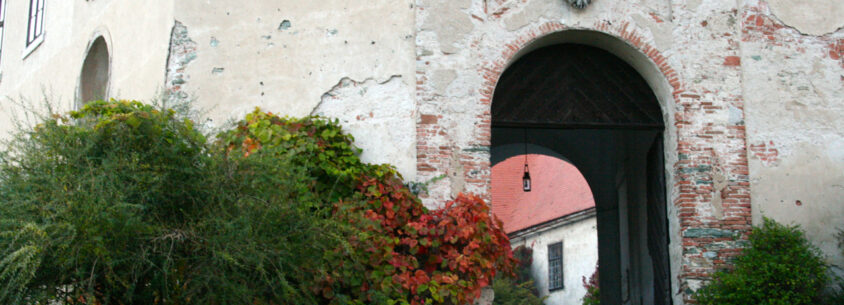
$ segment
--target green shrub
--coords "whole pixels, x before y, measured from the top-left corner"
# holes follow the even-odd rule
[[[531,276],[532,256],[532,249],[523,246],[519,246],[513,250],[514,256],[518,262],[517,265],[515,276],[501,275],[496,276],[493,286],[494,294],[493,304],[498,305],[541,305],[547,297],[540,298]]]
[[[530,280],[525,282],[518,283],[512,278],[504,276],[505,277],[497,277],[493,285],[494,294],[493,305],[542,305],[546,297],[541,298],[532,292],[535,288],[534,282]]]
[[[715,273],[709,285],[696,292],[696,299],[702,304],[819,304],[819,296],[827,281],[826,267],[818,249],[812,246],[797,226],[786,226],[766,218],[761,227],[755,227],[749,237],[750,245],[736,258],[734,270]]]
[[[344,236],[355,233],[342,223],[307,212],[312,203],[294,200],[296,181],[306,180],[305,171],[277,155],[259,154],[251,158],[228,158],[206,145],[205,137],[194,129],[190,120],[179,119],[175,113],[134,102],[94,102],[67,116],[55,116],[11,142],[0,163],[0,284],[0,304],[45,304],[49,303],[88,304],[270,304],[314,304],[316,299],[306,288],[313,286],[311,266],[326,266],[324,253],[345,242]]]
[[[830,271],[831,277],[831,285],[825,291],[823,304],[833,305],[837,305],[844,304],[844,279]],[[839,229],[835,236],[838,241],[838,246],[841,250],[840,254],[844,257],[844,230]]]
[[[437,211],[428,211],[406,187],[391,166],[362,164],[351,139],[336,123],[315,118],[290,119],[256,111],[212,144],[185,119],[173,112],[134,102],[92,102],[67,116],[56,115],[15,139],[0,157],[0,284],[0,304],[417,304],[430,303],[463,304],[472,301],[498,271],[511,272],[513,258],[499,221],[490,216],[489,207],[476,196],[461,195]]]
[[[318,284],[312,288],[326,302],[363,304],[384,304],[395,303],[426,304],[435,303],[458,304],[468,303],[478,297],[482,288],[490,283],[498,270],[509,274],[514,263],[507,238],[499,221],[491,216],[488,206],[478,197],[462,194],[439,210],[429,211],[405,185],[396,171],[391,166],[363,164],[358,157],[359,150],[352,145],[352,137],[343,133],[337,123],[316,118],[293,119],[262,112],[257,108],[234,128],[218,137],[230,156],[249,156],[272,148],[272,154],[291,155],[291,162],[304,168],[310,178],[300,183],[300,193],[306,199],[316,196],[336,204],[310,207],[315,211],[353,225],[363,233],[348,236],[347,242],[353,247],[339,247],[329,253],[333,258],[327,267],[313,275]]]

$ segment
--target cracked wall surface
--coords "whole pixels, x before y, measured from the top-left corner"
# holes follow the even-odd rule
[[[844,27],[844,2],[836,0],[815,0],[809,3],[803,0],[767,0],[772,15],[786,25],[790,26],[803,33],[809,35],[822,35],[834,32]]]
[[[185,26],[196,45],[196,59],[186,66],[183,73],[190,77],[182,91],[191,97],[199,107],[209,109],[211,119],[218,123],[231,118],[238,118],[258,107],[264,110],[294,116],[307,116],[322,102],[315,113],[339,117],[342,124],[356,136],[357,144],[366,149],[365,160],[396,164],[404,176],[413,177],[415,172],[415,150],[406,145],[415,138],[413,93],[415,89],[413,60],[414,16],[412,0],[394,1],[382,0],[355,2],[337,0],[317,1],[252,1],[245,3],[216,1],[184,0],[175,3],[175,18]],[[360,96],[353,90],[363,90],[368,92]],[[389,127],[389,136],[380,135],[385,129]]]
[[[765,1],[714,1],[686,0],[596,1],[580,11],[557,0],[478,0],[472,1],[418,0],[416,27],[418,129],[417,134],[418,181],[432,181],[445,176],[428,186],[427,203],[439,202],[459,191],[489,194],[489,179],[490,105],[496,82],[508,64],[538,46],[567,41],[594,45],[609,50],[641,72],[660,100],[667,128],[665,135],[671,240],[682,241],[670,247],[675,305],[690,300],[695,290],[705,283],[711,273],[738,253],[751,227],[763,215],[783,221],[801,224],[815,244],[820,245],[831,262],[839,264],[842,259],[831,238],[837,224],[844,227],[841,199],[844,144],[841,138],[843,93],[841,21],[838,2],[826,0],[810,4],[791,1]],[[555,34],[569,30],[583,30],[604,33],[623,43],[619,46],[592,36],[570,37]],[[808,5],[811,18],[797,8]],[[455,24],[470,19],[471,25]],[[625,51],[625,45],[635,52]]]
[[[754,223],[759,223],[764,215],[782,222],[800,224],[812,242],[822,250],[828,261],[839,274],[844,274],[844,261],[834,235],[837,229],[844,229],[844,146],[844,27],[844,3],[837,1],[819,1],[817,6],[809,7],[795,1],[776,0],[772,1],[745,1],[741,21],[743,25],[741,48],[741,61],[744,85]]]
[[[389,163],[395,166],[401,174],[415,173],[415,137],[410,131],[415,130],[414,106],[412,93],[406,89],[401,76],[395,75],[385,80],[368,79],[360,81],[344,78],[329,91],[323,95],[319,104],[312,110],[311,114],[339,120],[344,129],[355,138],[355,144],[362,149],[361,160],[370,163]]]
[[[645,78],[659,100],[666,124],[665,149],[671,240],[671,277],[675,304],[683,304],[720,267],[737,254],[750,227],[764,216],[801,225],[837,269],[844,265],[832,236],[844,224],[844,120],[844,3],[834,0],[597,0],[579,10],[560,0],[493,0],[253,1],[240,3],[196,0],[164,1],[152,6],[141,1],[118,0],[110,1],[48,1],[46,18],[44,44],[25,55],[23,32],[6,30],[0,62],[0,132],[11,129],[9,97],[39,100],[44,93],[65,110],[72,108],[87,44],[99,34],[106,38],[112,58],[111,97],[150,100],[165,90],[178,99],[192,99],[218,124],[258,108],[293,116],[316,114],[336,118],[354,135],[366,161],[393,163],[408,180],[428,183],[424,201],[431,208],[460,192],[472,192],[489,199],[491,100],[498,78],[510,63],[539,46],[567,41],[601,46],[630,64]],[[25,13],[12,14],[12,6],[6,20],[6,29],[26,27]],[[144,11],[144,18],[124,18]]]

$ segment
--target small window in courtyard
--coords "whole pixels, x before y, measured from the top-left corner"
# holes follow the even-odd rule
[[[557,290],[564,288],[563,281],[563,253],[562,242],[558,242],[548,246],[548,277],[549,291]]]
[[[43,39],[43,24],[45,0],[30,0],[29,12],[28,27],[26,46],[28,48],[33,47]]]

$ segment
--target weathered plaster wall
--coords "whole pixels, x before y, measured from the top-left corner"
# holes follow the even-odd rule
[[[521,237],[511,239],[511,247],[524,246],[533,249],[531,275],[541,296],[548,296],[545,304],[579,304],[586,291],[582,283],[582,277],[588,279],[596,269],[598,261],[598,249],[597,222],[594,216],[543,231],[531,233]],[[548,245],[558,242],[563,242],[563,273],[564,289],[550,292],[548,288]]]
[[[596,0],[580,11],[559,0],[250,1],[242,3],[192,0],[126,1],[47,1],[44,43],[24,57],[27,3],[9,0],[0,70],[0,133],[9,131],[14,108],[8,98],[38,100],[45,94],[62,110],[72,109],[82,65],[89,42],[101,33],[108,41],[111,58],[110,97],[149,100],[165,89],[181,99],[194,99],[218,125],[228,118],[237,118],[257,106],[278,113],[300,116],[314,113],[338,118],[355,136],[368,161],[393,163],[409,180],[432,181],[425,202],[431,207],[462,191],[489,195],[490,104],[498,76],[517,58],[544,44],[566,41],[601,46],[631,64],[649,82],[661,104],[666,125],[665,139],[669,205],[672,274],[675,304],[682,304],[708,277],[711,272],[737,254],[750,225],[765,216],[801,225],[834,265],[844,266],[831,234],[844,225],[844,121],[844,3],[837,0],[800,1],[796,0]]]
[[[546,43],[545,38],[573,29],[603,33],[612,40],[603,40],[596,35],[574,35],[563,40],[594,45],[609,50],[628,62],[643,74],[659,98],[665,116],[667,177],[670,189],[669,219],[672,239],[684,246],[671,248],[672,280],[676,305],[688,299],[716,267],[735,254],[751,224],[749,180],[746,153],[742,75],[740,68],[740,26],[739,5],[734,1],[596,1],[583,10],[576,10],[561,1],[547,0],[508,1],[502,0],[467,0],[457,1],[419,0],[417,14],[417,100],[420,113],[417,130],[419,179],[424,181],[444,174],[448,177],[430,186],[427,202],[434,203],[460,190],[488,195],[489,175],[490,105],[496,82],[503,70],[535,42]]]
[[[831,235],[844,224],[842,209],[844,146],[842,139],[842,86],[844,79],[843,3],[832,0],[807,2],[786,0],[702,1],[698,0],[596,1],[583,10],[573,9],[561,1],[545,0],[417,0],[417,99],[419,112],[417,142],[419,179],[423,181],[444,175],[448,178],[429,185],[428,204],[432,204],[459,191],[489,194],[489,109],[496,82],[508,63],[540,46],[563,41],[589,44],[609,50],[635,67],[649,82],[659,99],[665,115],[667,176],[671,188],[669,214],[672,240],[682,240],[682,247],[671,247],[672,276],[676,304],[680,304],[707,280],[712,271],[738,253],[753,221],[758,222],[763,215],[803,225],[811,239],[840,267],[842,259]],[[603,32],[613,39],[602,41],[601,35],[566,35],[567,29]]]
[[[809,35],[822,35],[832,33],[844,27],[844,2],[833,0],[816,0],[809,3],[799,0],[768,0],[767,3],[771,13],[767,16],[779,20],[786,25],[794,28],[801,33]],[[759,4],[763,2],[748,1],[749,5]]]
[[[844,229],[844,122],[844,27],[844,2],[832,0],[816,1],[816,5],[807,7],[804,2],[777,0],[773,1],[745,1],[741,20],[743,27],[741,49],[741,62],[745,95],[754,223],[759,223],[764,215],[784,223],[800,224],[814,244],[820,247],[840,272],[844,271],[844,259],[833,235],[840,229]]]
[[[111,57],[111,74],[109,84],[108,97],[150,100],[157,96],[162,90],[170,29],[172,25],[172,1],[159,1],[155,3],[128,0],[110,1],[46,1],[43,43],[24,58],[27,23],[28,3],[24,1],[8,1],[2,56],[0,60],[0,96],[0,133],[4,138],[12,127],[12,114],[21,111],[10,99],[38,106],[44,96],[60,110],[68,110],[74,107],[79,79],[89,42],[101,35],[106,39]]]
[[[371,162],[395,164],[404,176],[412,179],[415,174],[415,105],[413,101],[415,82],[413,55],[414,31],[414,15],[412,1],[301,1],[297,0],[236,2],[188,0],[176,2],[175,20],[184,26],[185,35],[179,39],[186,51],[176,58],[181,67],[172,71],[175,78],[168,79],[168,87],[177,86],[182,97],[194,99],[199,107],[208,109],[210,117],[217,122],[239,117],[259,106],[266,111],[295,116],[322,114],[337,118],[355,135],[357,145],[364,149],[363,159]]]

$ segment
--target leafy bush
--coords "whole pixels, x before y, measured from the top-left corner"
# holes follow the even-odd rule
[[[493,304],[498,305],[541,305],[547,297],[540,298],[531,276],[532,254],[532,249],[523,246],[519,246],[513,250],[514,256],[518,262],[515,276],[501,275],[497,275],[493,284],[494,295]]]
[[[513,250],[513,254],[517,261],[516,272],[515,276],[518,283],[523,283],[528,281],[532,281],[531,269],[532,269],[533,250],[529,248],[522,245],[517,247]],[[538,291],[534,288],[532,293],[538,295]]]
[[[336,123],[313,118],[295,119],[281,117],[255,109],[233,130],[220,135],[221,143],[230,155],[248,156],[266,149],[273,149],[272,153],[290,155],[291,162],[305,168],[310,179],[299,183],[300,194],[304,200],[316,196],[336,204],[310,207],[315,211],[326,213],[361,230],[360,234],[347,236],[350,247],[338,247],[331,252],[331,266],[313,275],[320,285],[312,287],[327,302],[367,304],[374,303],[438,303],[461,304],[469,302],[479,296],[481,288],[488,285],[498,270],[511,273],[514,262],[507,238],[498,220],[492,218],[488,207],[480,198],[462,194],[439,210],[429,212],[403,183],[400,176],[389,166],[363,164],[357,156],[359,152],[353,145],[351,136],[344,134]]]
[[[313,285],[310,266],[325,266],[323,253],[346,241],[344,236],[357,232],[342,223],[304,212],[313,203],[294,200],[296,181],[306,180],[305,173],[283,158],[268,154],[248,158],[227,158],[206,145],[205,137],[194,129],[191,121],[181,119],[172,111],[158,109],[136,102],[94,102],[67,116],[54,116],[12,142],[0,161],[0,283],[0,304],[265,304],[269,303],[313,304],[317,299],[306,290]]]
[[[831,276],[831,285],[824,292],[824,300],[823,304],[833,305],[837,305],[844,304],[844,280],[839,276],[833,272],[830,272]],[[844,230],[839,229],[835,236],[838,240],[838,246],[841,251],[841,255],[844,256]]]
[[[818,249],[811,245],[797,226],[785,226],[765,217],[762,227],[755,227],[749,237],[750,245],[736,258],[734,270],[719,272],[714,275],[711,283],[697,292],[696,299],[702,304],[819,304],[819,296],[827,281],[826,267]]]
[[[493,289],[495,293],[493,304],[498,305],[542,305],[546,297],[541,298],[532,292],[535,288],[534,282],[529,280],[521,283],[515,282],[513,278],[507,277],[498,277],[493,284]]]
[[[344,134],[336,123],[314,118],[288,119],[255,110],[232,131],[222,133],[215,145],[208,145],[205,136],[171,110],[162,110],[136,102],[94,102],[67,116],[56,115],[13,141],[0,160],[0,282],[0,303],[7,304],[370,304],[466,303],[472,300],[499,270],[512,272],[513,258],[499,221],[491,218],[488,206],[476,196],[461,195],[440,210],[428,211],[404,185],[395,170],[385,165],[370,165],[360,162],[350,136]]]

